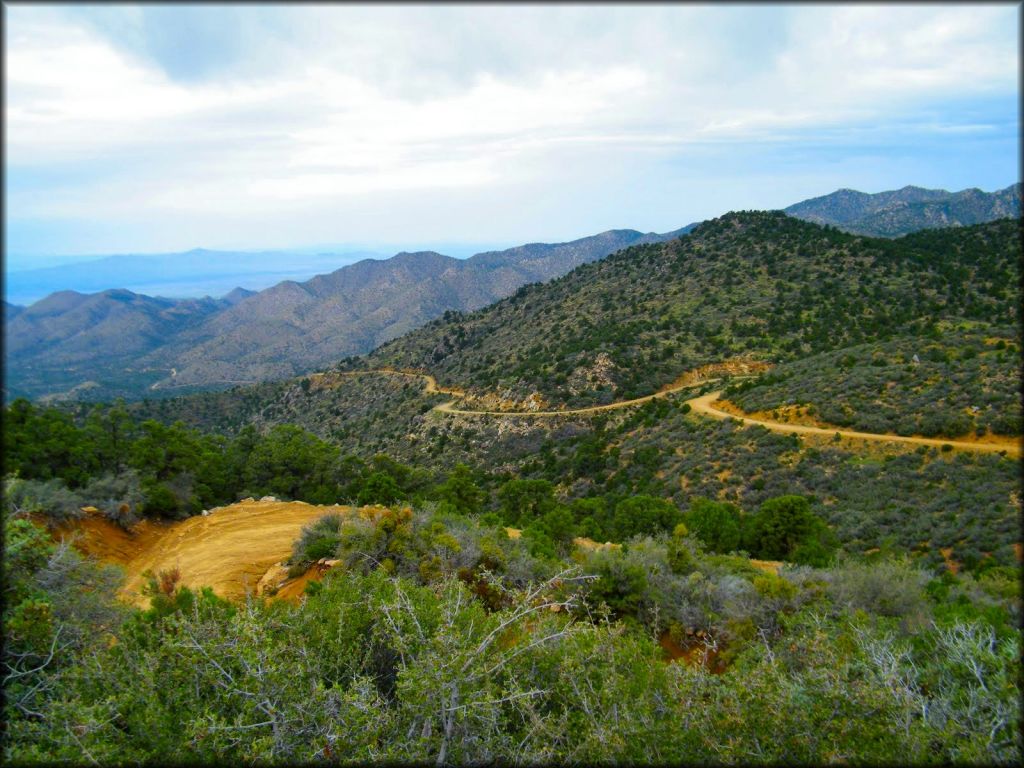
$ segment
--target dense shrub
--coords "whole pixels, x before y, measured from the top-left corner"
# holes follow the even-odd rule
[[[750,517],[744,531],[745,548],[754,556],[771,560],[784,560],[815,565],[825,565],[835,547],[834,538],[825,523],[811,512],[809,503],[806,498],[792,495],[767,500],[761,506],[757,514]]]

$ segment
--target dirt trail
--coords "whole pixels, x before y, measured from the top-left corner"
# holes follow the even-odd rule
[[[304,526],[330,512],[350,512],[350,507],[313,505],[300,502],[245,502],[214,509],[209,516],[197,516],[178,522],[165,524],[141,523],[129,533],[100,517],[89,517],[63,532],[83,531],[78,546],[102,560],[122,565],[127,575],[121,594],[122,598],[145,606],[149,601],[140,595],[145,570],[159,571],[179,567],[182,576],[181,583],[192,588],[210,586],[220,596],[231,599],[242,599],[247,591],[253,591],[261,578],[271,567],[290,556],[293,544]]]
[[[837,432],[843,437],[884,442],[891,442],[938,447],[949,445],[955,449],[976,452],[996,452],[1005,451],[1007,455],[1017,457],[1021,456],[1021,441],[1010,438],[990,438],[986,441],[975,441],[903,436],[778,422],[734,414],[714,406],[722,392],[715,391],[687,401],[695,413],[718,419],[733,418],[745,424],[757,424],[780,433],[820,435],[833,438]],[[461,409],[456,407],[457,399],[433,407],[436,412],[457,415],[503,417],[555,417],[586,414],[632,407],[688,389],[720,381],[720,377],[704,378],[707,373],[721,373],[735,379],[750,378],[752,373],[768,369],[768,364],[757,362],[728,361],[685,373],[673,383],[650,395],[603,405],[574,409],[539,411],[498,411]],[[418,372],[389,369],[376,369],[368,371],[347,372],[330,375],[341,376],[388,374],[419,378],[425,382],[425,391],[430,394],[439,393],[462,397],[466,395],[461,389],[440,387],[432,375]],[[316,373],[313,378],[325,375]]]
[[[1021,441],[1009,438],[996,442],[978,442],[959,440],[905,436],[855,431],[838,428],[823,428],[797,424],[783,423],[748,417],[741,417],[715,406],[722,393],[718,390],[687,401],[694,412],[716,419],[735,419],[744,424],[755,424],[780,433],[819,435],[832,438],[837,433],[843,437],[884,442],[893,442],[934,447],[949,445],[958,450],[978,452],[992,452],[1005,451],[1009,456],[1021,456]]]
[[[686,374],[672,384],[650,395],[608,404],[579,408],[542,411],[498,411],[461,409],[456,407],[458,401],[454,400],[433,407],[434,411],[447,414],[477,416],[534,417],[555,417],[585,414],[631,407],[684,390],[719,381],[718,377],[704,379]],[[376,369],[368,371],[345,372],[330,374],[312,374],[311,380],[327,383],[332,376],[385,375],[397,375],[418,378],[425,383],[425,392],[429,394],[449,394],[458,398],[466,396],[462,389],[440,387],[432,375],[423,373],[388,369]],[[738,380],[746,376],[735,376]]]

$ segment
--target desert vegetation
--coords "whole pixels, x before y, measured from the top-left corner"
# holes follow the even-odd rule
[[[516,400],[538,392],[550,405],[582,406],[647,395],[674,380],[680,373],[704,364],[742,357],[780,363],[853,346],[884,342],[897,335],[929,337],[938,322],[1013,327],[1020,313],[1009,287],[1019,281],[1020,240],[1016,222],[1008,219],[970,227],[920,232],[893,240],[860,237],[795,219],[778,212],[739,212],[703,223],[685,237],[662,244],[634,246],[547,283],[526,285],[510,297],[472,314],[450,312],[362,358],[344,360],[341,367],[390,367],[429,370],[443,383],[476,392],[495,391]]]
[[[309,586],[298,604],[250,598],[238,604],[181,585],[175,572],[155,574],[146,588],[149,609],[127,609],[113,599],[116,574],[84,559],[8,509],[5,515],[5,759],[20,763],[60,760],[221,762],[225,759],[266,762],[367,760],[455,762],[618,762],[882,761],[896,750],[909,762],[1015,762],[1019,749],[1019,584],[1011,572],[936,577],[900,556],[842,559],[829,568],[788,565],[764,571],[742,556],[715,554],[685,528],[634,537],[623,548],[548,553],[482,519],[428,507],[396,509],[359,522],[318,521],[295,543],[297,560],[320,554],[325,532],[343,564]]]
[[[706,364],[756,360],[771,369],[725,390],[733,405],[773,416],[865,430],[981,440],[1020,435],[1018,303],[1008,290],[1019,273],[1019,233],[1013,221],[918,233],[894,240],[863,238],[771,213],[740,213],[707,223],[680,241],[634,247],[472,314],[455,313],[324,374],[212,393],[131,403],[40,405],[16,398],[4,411],[4,758],[16,762],[264,762],[334,761],[747,763],[904,762],[1016,763],[1019,759],[1020,463],[1005,455],[784,434],[693,413],[679,392],[621,409],[535,419],[438,411],[447,396],[426,390],[416,377],[338,374],[390,366],[431,372],[444,387],[464,387],[471,401],[584,407],[651,394]],[[173,546],[201,528],[212,536],[222,505],[262,496],[300,509],[266,558],[292,579],[282,589],[215,591],[176,565],[123,575],[77,551],[60,536],[102,516],[128,541],[143,531],[174,530]],[[264,556],[242,550],[244,571]]]
[[[833,425],[871,432],[950,437],[997,435],[1020,436],[1022,432],[1018,328],[986,327],[979,330],[939,324],[922,337],[902,337],[883,343],[861,345],[781,364],[765,375],[731,385],[723,395],[747,411],[777,411],[783,408],[796,408],[800,414]]]

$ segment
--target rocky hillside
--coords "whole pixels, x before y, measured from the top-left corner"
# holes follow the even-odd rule
[[[1009,217],[1018,218],[1021,214],[1021,184],[1017,183],[999,191],[987,193],[975,188],[954,193],[911,186],[896,190],[872,194],[846,189],[789,206],[784,211],[794,217],[820,224],[829,224],[849,232],[872,236],[893,237],[924,229],[971,225]]]
[[[1019,278],[1020,242],[1018,224],[1010,219],[964,228],[920,232],[895,240],[860,237],[804,222],[779,212],[732,213],[699,226],[689,236],[666,243],[632,247],[546,284],[524,287],[510,297],[474,314],[449,313],[419,330],[385,345],[363,360],[347,362],[349,366],[414,368],[432,372],[443,383],[479,392],[496,391],[512,404],[538,392],[549,406],[581,406],[632,398],[653,392],[690,368],[734,358],[757,359],[776,363],[887,338],[898,332],[907,335],[930,333],[938,321],[1007,325],[1020,317],[1015,287]]]
[[[5,358],[5,396],[40,395],[72,389],[83,395],[103,389],[99,383],[112,370],[118,371],[118,379],[124,388],[142,389],[166,375],[166,371],[151,370],[140,360],[168,339],[198,325],[231,305],[230,299],[169,299],[148,297],[125,290],[112,290],[94,294],[83,294],[72,291],[59,292],[13,314],[8,304],[4,326]]]
[[[54,395],[94,399],[175,393],[292,376],[330,364],[347,355],[364,353],[450,310],[472,311],[508,295],[524,284],[546,280],[633,244],[666,241],[689,228],[664,234],[616,230],[561,244],[536,243],[459,260],[433,252],[403,253],[386,260],[367,259],[303,282],[286,281],[254,294],[238,289],[221,300],[177,301],[151,298],[119,290],[90,295],[62,292],[33,305],[15,322],[6,323],[8,394],[36,397]],[[192,308],[189,321],[157,323],[150,315],[159,310],[177,317]],[[126,303],[134,308],[151,307],[154,312],[126,313]],[[40,330],[35,318],[46,318]]]

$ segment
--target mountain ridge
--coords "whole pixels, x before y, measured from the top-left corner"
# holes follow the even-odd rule
[[[641,396],[670,383],[680,372],[708,363],[744,357],[775,362],[884,338],[896,329],[956,318],[1012,321],[1015,312],[1005,289],[1015,268],[1008,261],[1016,228],[1011,220],[999,220],[969,227],[915,233],[896,240],[853,235],[775,212],[733,212],[701,224],[686,237],[664,243],[634,246],[540,286],[528,286],[474,314],[444,316],[354,362],[361,367],[428,371],[446,386],[457,386],[479,396],[498,391],[511,404],[533,399],[542,409],[577,408]],[[973,298],[967,302],[962,284],[967,280]]]
[[[6,395],[59,395],[85,380],[103,383],[87,391],[90,398],[117,396],[135,397],[172,388],[197,388],[229,382],[284,378],[369,350],[449,310],[473,311],[509,294],[525,283],[543,281],[631,244],[664,240],[687,230],[688,226],[663,234],[616,229],[562,243],[534,243],[458,259],[432,251],[402,252],[387,259],[366,258],[304,281],[285,280],[256,293],[237,288],[219,299],[197,300],[150,299],[157,303],[133,300],[138,316],[98,309],[99,303],[117,303],[127,295],[115,289],[90,294],[61,290],[23,309],[5,308],[5,338],[8,342]],[[111,323],[122,320],[116,334],[102,328],[75,339],[91,323],[80,313],[67,315],[64,329],[40,328],[40,308],[52,307],[55,301],[69,314],[90,295],[94,311]],[[176,302],[179,325],[153,327],[152,312],[173,306],[165,302]],[[83,362],[82,347],[94,350],[91,371],[67,371],[69,363]],[[130,348],[130,355],[106,346]],[[37,344],[41,335],[49,341]],[[139,379],[140,369],[149,375]]]
[[[163,299],[114,288],[92,294],[61,290],[25,308],[5,302],[5,339],[8,348],[5,396],[83,396],[75,387],[85,381],[98,382],[85,396],[98,399],[122,396],[132,398],[299,375],[372,350],[451,311],[472,312],[512,295],[524,285],[551,281],[576,268],[627,248],[671,241],[698,228],[695,223],[666,233],[644,233],[630,229],[613,229],[560,244],[534,242],[459,259],[433,251],[402,251],[387,259],[366,258],[302,281],[284,280],[258,292],[236,288],[218,299]],[[786,215],[860,234],[893,237],[905,230],[952,226],[1020,214],[1020,183],[989,194],[973,188],[954,193],[913,186],[872,194],[846,188],[784,208]],[[200,259],[211,251],[193,248],[193,257]]]
[[[900,189],[869,194],[845,187],[827,195],[801,201],[782,210],[789,215],[814,223],[831,225],[852,233],[872,236],[895,237],[924,229],[952,226],[966,226],[1000,218],[1021,216],[1021,186],[1020,182],[989,194],[975,187],[953,192],[907,185]]]

